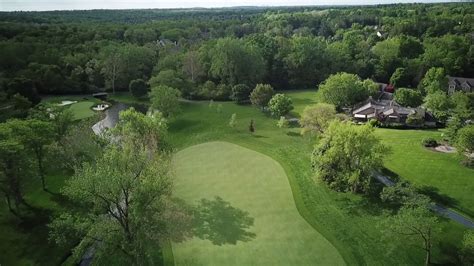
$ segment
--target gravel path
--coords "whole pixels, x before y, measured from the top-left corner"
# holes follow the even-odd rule
[[[431,207],[431,209],[440,215],[446,217],[463,225],[469,228],[474,228],[474,222],[470,219],[460,214],[441,205],[436,203],[434,203]],[[386,186],[394,186],[395,182],[388,177],[383,175],[379,173],[375,173],[375,178]]]

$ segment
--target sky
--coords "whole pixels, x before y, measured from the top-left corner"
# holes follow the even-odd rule
[[[379,4],[400,3],[421,2],[425,3],[432,2],[453,2],[449,0],[419,0],[415,1],[409,0],[0,0],[0,11],[34,11],[57,10],[69,10],[102,9],[128,9],[151,8],[180,8],[203,7],[221,7],[244,6],[292,6],[315,5],[356,5]]]

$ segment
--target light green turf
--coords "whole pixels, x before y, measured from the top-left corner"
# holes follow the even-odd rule
[[[94,102],[90,101],[82,101],[84,102],[80,102],[73,104],[69,107],[72,112],[73,112],[75,121],[76,120],[80,120],[86,118],[91,117],[95,114],[93,110],[91,108],[94,104]]]
[[[435,199],[445,204],[458,209],[474,218],[474,170],[460,165],[461,160],[457,154],[449,154],[437,152],[423,147],[421,143],[423,139],[430,137],[440,140],[442,132],[438,130],[407,130],[377,129],[376,132],[385,144],[391,148],[392,152],[385,160],[385,166],[392,171],[403,178],[410,181],[419,187],[432,187],[431,191],[436,192]]]
[[[335,248],[320,234],[307,223],[298,213],[285,172],[279,164],[269,157],[257,152],[226,142],[209,142],[184,149],[177,154],[174,162],[176,170],[175,195],[190,203],[194,203],[203,198],[212,200],[217,196],[230,203],[232,207],[248,212],[250,217],[254,218],[254,225],[247,230],[256,235],[253,239],[220,245],[214,244],[210,241],[197,238],[178,244],[173,244],[173,252],[176,265],[340,265],[344,264],[343,259]]]

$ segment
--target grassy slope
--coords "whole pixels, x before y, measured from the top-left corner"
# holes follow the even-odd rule
[[[223,112],[218,114],[214,108],[209,108],[207,102],[201,103],[183,103],[183,113],[170,123],[170,142],[180,149],[193,145],[214,140],[223,140],[232,142],[267,155],[279,162],[287,174],[298,210],[303,217],[335,246],[343,257],[347,264],[391,265],[412,264],[422,264],[423,256],[419,250],[401,244],[397,250],[397,256],[387,256],[387,247],[382,244],[381,240],[382,234],[376,224],[384,218],[381,207],[378,203],[359,196],[343,193],[336,193],[327,189],[324,184],[315,183],[312,176],[309,158],[312,147],[312,143],[298,134],[299,129],[280,129],[276,127],[276,120],[270,119],[256,109],[248,106],[238,106],[232,103],[223,103]],[[238,118],[238,125],[236,129],[229,128],[228,121],[232,113],[236,113]],[[256,133],[252,137],[248,132],[248,124],[250,119],[255,119]],[[450,229],[449,234],[458,239],[462,230],[454,231]],[[451,242],[446,244],[451,247]]]
[[[200,265],[339,265],[345,263],[335,248],[321,235],[310,226],[299,214],[295,206],[288,180],[284,171],[278,163],[263,154],[225,142],[210,142],[204,144],[192,146],[181,151],[175,156],[176,174],[175,196],[183,199],[189,203],[194,203],[202,198],[213,200],[217,195],[230,203],[232,207],[248,212],[250,217],[254,218],[254,224],[247,230],[256,235],[249,239],[238,240],[235,244],[234,239],[239,239],[242,234],[233,223],[234,219],[226,220],[225,208],[216,208],[213,218],[219,221],[219,226],[212,231],[226,240],[224,245],[214,244],[210,241],[197,238],[178,244],[173,244],[174,259],[177,265],[186,265],[190,263]]]
[[[305,107],[308,106],[313,105],[317,103],[316,98],[316,91],[300,90],[296,90],[298,91],[286,91],[282,92],[284,93],[290,97],[291,97],[293,104],[294,108],[292,112],[290,113],[294,116],[299,117],[302,113]]]

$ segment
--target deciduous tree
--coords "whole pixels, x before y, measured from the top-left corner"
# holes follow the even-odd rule
[[[180,110],[180,106],[179,99],[181,95],[180,91],[174,88],[162,85],[152,88],[149,94],[152,105],[152,107],[161,112],[165,117],[169,117],[175,114]]]
[[[323,103],[319,103],[314,106],[307,106],[304,110],[300,120],[300,124],[302,128],[301,133],[305,134],[309,132],[316,133],[323,133],[326,129],[331,121],[336,118],[336,110],[334,105]]]
[[[373,179],[372,174],[381,168],[383,163],[383,159],[386,155],[387,149],[375,135],[373,127],[368,124],[361,126],[352,125],[348,122],[342,122],[335,119],[329,126],[316,146],[313,151],[312,158],[312,165],[317,177],[327,183],[330,188],[340,191],[346,191],[368,193]]]

